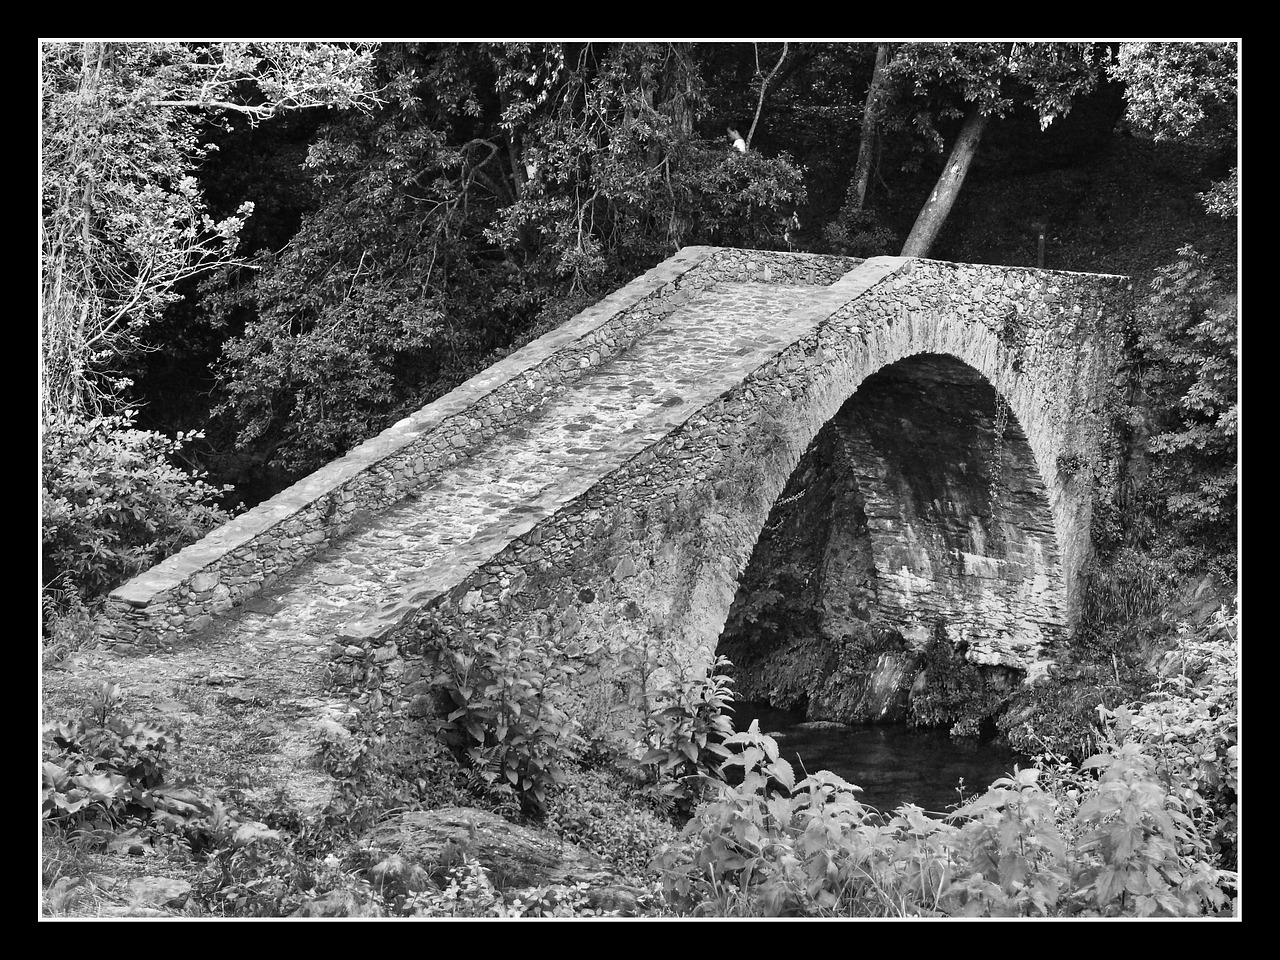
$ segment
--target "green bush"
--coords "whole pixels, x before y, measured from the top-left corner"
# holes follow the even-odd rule
[[[444,720],[435,722],[435,732],[477,776],[486,792],[503,799],[516,799],[525,813],[536,816],[545,814],[549,793],[564,781],[562,765],[583,747],[579,723],[566,712],[568,679],[575,673],[575,645],[547,638],[508,636],[492,633],[476,638],[460,634],[451,639],[436,633],[435,640],[439,668],[432,685],[446,692],[457,706]]]
[[[230,517],[215,501],[224,491],[173,464],[186,442],[200,434],[179,434],[176,439],[134,428],[132,411],[122,415],[81,419],[68,416],[51,421],[42,434],[42,492],[41,507],[43,576],[46,590],[74,593],[87,602],[97,599],[131,576],[145,570]]]
[[[853,257],[871,257],[891,254],[901,248],[901,239],[892,228],[884,224],[873,209],[855,210],[844,206],[831,222],[825,225],[822,232],[833,253]]]
[[[1238,722],[1238,649],[1236,639],[1238,614],[1221,611],[1208,628],[1184,633],[1161,665],[1165,675],[1144,702],[1131,704],[1109,714],[1117,736],[1123,741],[1134,743],[1154,759],[1158,776],[1168,792],[1181,798],[1225,868],[1236,868],[1239,770]]]
[[[1195,561],[1233,579],[1236,560],[1238,393],[1238,309],[1230,285],[1214,274],[1205,257],[1189,246],[1179,249],[1179,260],[1158,270],[1140,317],[1140,344],[1147,362],[1143,384],[1151,399],[1157,432],[1148,442],[1152,458],[1152,482],[1160,497],[1178,548],[1196,554]]]
[[[774,742],[754,725],[726,742],[742,749],[730,762],[745,767],[741,786],[720,785],[716,798],[700,807],[677,845],[665,847],[655,859],[669,902],[680,912],[708,915],[825,916],[1197,916],[1222,910],[1236,875],[1218,867],[1194,811],[1196,804],[1179,791],[1169,791],[1159,772],[1160,761],[1137,744],[1113,741],[1080,769],[1039,766],[1003,778],[945,820],[932,819],[912,804],[884,816],[857,800],[857,787],[824,770],[797,782]]]
[[[1169,561],[1151,553],[1123,546],[1104,563],[1094,561],[1086,568],[1079,640],[1106,654],[1140,651],[1150,641],[1163,634],[1162,612],[1175,596],[1178,583],[1177,571]]]
[[[50,722],[42,730],[42,819],[67,829],[93,823],[117,824],[131,818],[144,820],[163,805],[153,791],[165,783],[169,768],[167,750],[177,742],[171,734],[149,724],[131,721],[118,714],[120,686],[104,682],[83,716],[75,720]]]
[[[674,840],[677,830],[668,819],[656,812],[646,798],[636,793],[633,780],[618,771],[579,768],[570,773],[568,783],[556,794],[545,825],[563,839],[583,847],[610,862],[621,874],[634,879],[645,878],[650,860],[662,844]]]
[[[983,670],[954,648],[943,628],[939,627],[923,652],[920,667],[925,679],[921,688],[913,690],[910,700],[911,723],[918,727],[948,727],[953,736],[974,736],[979,734],[983,723],[996,715],[1006,698],[984,675]]]
[[[673,659],[662,661],[647,648],[623,651],[622,660],[629,673],[625,677],[629,705],[638,718],[633,729],[634,755],[623,763],[640,780],[642,792],[656,800],[662,808],[688,814],[704,796],[707,778],[717,778],[720,763],[728,754],[721,743],[732,734],[732,679],[723,672],[732,665],[725,657],[718,657],[710,667],[700,670],[687,668]]]
[[[1088,664],[1075,668],[1071,676],[1059,676],[1018,691],[1011,697],[1007,709],[996,719],[996,726],[1012,749],[1031,756],[1047,753],[1080,762],[1097,752],[1105,739],[1105,729],[1098,710],[1120,705],[1133,695],[1132,689],[1119,683],[1114,679],[1110,665]]]

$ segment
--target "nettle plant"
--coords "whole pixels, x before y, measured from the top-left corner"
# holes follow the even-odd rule
[[[431,683],[450,697],[456,708],[434,724],[435,732],[474,773],[487,792],[499,798],[515,799],[526,814],[540,817],[545,814],[549,793],[565,781],[562,766],[584,746],[579,724],[566,710],[569,679],[577,672],[576,661],[581,652],[576,644],[552,638],[511,636],[490,633],[478,638],[460,634],[451,639],[437,635],[438,672]]]
[[[619,708],[633,713],[636,718],[632,731],[634,754],[623,763],[642,782],[642,791],[657,800],[661,806],[689,813],[706,794],[708,780],[719,780],[721,763],[730,753],[722,744],[734,733],[730,717],[733,701],[732,679],[724,673],[731,665],[727,658],[719,657],[707,668],[689,667],[672,658],[663,659],[646,644],[640,649],[628,649],[620,656],[626,672],[627,702]]]

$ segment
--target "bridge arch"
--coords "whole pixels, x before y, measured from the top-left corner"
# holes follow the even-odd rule
[[[961,556],[941,557],[924,542],[931,537],[914,535],[881,508],[879,536],[870,536],[878,609],[910,638],[923,642],[937,618],[952,623],[956,638],[966,639],[972,661],[1026,669],[1069,625],[1068,591],[1059,544],[1071,542],[1070,519],[1078,506],[1057,475],[1060,447],[1046,413],[1053,405],[1018,367],[1011,350],[991,331],[945,314],[898,312],[858,337],[816,343],[780,390],[758,391],[744,383],[744,398],[761,405],[740,452],[735,449],[705,481],[715,490],[730,489],[734,495],[694,507],[717,517],[710,530],[704,518],[683,520],[702,533],[676,548],[667,575],[654,582],[660,632],[672,638],[676,647],[705,662],[721,636],[753,551],[804,456],[859,398],[865,387],[893,370],[915,372],[925,363],[936,388],[939,369],[950,371],[953,391],[963,379],[968,403],[985,388],[994,412],[998,397],[1009,409],[1000,451],[1034,475],[1022,484],[1036,506],[1020,518],[1023,574],[1015,580],[1000,580],[1009,555],[991,556],[938,533],[945,506],[913,517],[929,526],[934,540],[952,540],[950,549]],[[984,584],[985,589],[937,591],[928,599],[913,595],[913,583],[941,582],[938,568],[950,560],[959,564],[962,573],[950,586]],[[865,481],[886,467],[864,435],[859,444]],[[683,539],[668,533],[658,555]],[[949,520],[975,506],[957,502]],[[972,540],[995,538],[991,529],[973,532]],[[993,620],[984,630],[981,618]]]
[[[451,597],[461,611],[496,603],[503,621],[590,639],[609,663],[624,649],[646,649],[694,669],[711,663],[752,552],[802,458],[822,432],[868,385],[896,370],[918,381],[946,372],[953,390],[986,392],[993,411],[997,396],[1008,406],[1005,454],[1022,473],[1020,496],[1029,501],[997,556],[953,544],[961,587],[934,592],[929,608],[909,616],[911,579],[929,579],[918,570],[876,569],[882,585],[900,574],[893,603],[876,600],[917,641],[934,617],[959,625],[971,661],[1034,672],[1050,644],[1073,626],[1078,578],[1090,549],[1089,516],[1098,486],[1114,463],[1105,406],[1114,373],[1114,302],[1090,287],[1098,278],[1075,284],[1060,274],[883,258],[867,262],[824,290],[822,314],[812,327],[714,401],[682,417],[678,425],[492,563]],[[984,590],[1017,560],[1024,568],[1011,585]],[[923,518],[935,527],[963,511]],[[924,551],[931,564],[942,555]]]
[[[764,431],[778,433],[779,453],[760,480],[759,498],[772,506],[801,492],[787,490],[805,456],[811,454],[823,433],[841,427],[862,481],[854,496],[874,501],[870,536],[878,588],[895,596],[881,597],[878,607],[911,638],[924,641],[936,617],[953,622],[979,662],[1024,666],[1035,647],[1066,631],[1068,624],[1067,588],[1058,545],[1070,541],[1074,503],[1057,474],[1059,452],[1045,411],[1051,407],[1035,384],[1013,367],[1006,348],[984,328],[975,329],[947,317],[902,315],[876,329],[863,349],[853,349],[815,364],[791,403],[766,420]],[[969,582],[1011,586],[1001,567],[1020,572],[1021,587],[1013,593],[1024,607],[1018,624],[1007,600],[997,608],[947,609],[961,600],[957,591],[949,600],[918,596],[917,587],[930,594],[945,579],[944,568],[958,565]],[[958,458],[958,463],[927,463],[902,446],[890,456],[917,462],[890,464],[866,430],[887,416],[903,426],[913,432],[912,443],[927,442],[918,434],[948,401],[968,409],[951,411],[948,424],[928,437],[930,457]],[[896,386],[946,392],[946,397],[920,397],[933,410],[913,419],[909,398],[899,396],[856,424],[850,423],[869,387],[880,383],[882,395]],[[1015,509],[982,501],[988,489],[998,497],[1005,458],[1016,471],[1020,497],[1032,501]],[[1006,555],[1014,531],[1021,534],[1017,557]],[[739,578],[746,571],[747,557],[737,555]],[[982,615],[996,620],[984,631],[977,621]],[[957,523],[969,528],[955,537]],[[881,435],[880,448],[893,441]]]
[[[986,379],[965,363],[941,354],[917,353],[872,372],[819,431],[788,476],[742,572],[719,649],[735,660],[764,636],[785,647],[821,636],[829,647],[873,617],[923,647],[943,622],[952,641],[963,641],[973,662],[1024,668],[1035,651],[1065,634],[1068,614],[1049,497],[1025,433]]]

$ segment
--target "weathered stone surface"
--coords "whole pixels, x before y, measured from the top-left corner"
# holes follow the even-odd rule
[[[995,391],[971,367],[945,357],[925,355],[906,359],[868,378],[810,445],[774,506],[742,576],[724,640],[737,647],[744,611],[769,624],[782,619],[791,635],[820,635],[830,647],[860,623],[874,620],[895,628],[921,651],[940,621],[953,641],[965,641],[975,662],[1027,667],[1027,651],[1044,648],[1065,631],[1068,617],[1049,499],[1027,440],[1016,421],[1000,412]]]
[[[165,877],[148,877],[135,878],[126,884],[125,893],[136,907],[181,907],[189,897],[192,889],[192,884],[184,880]]]
[[[584,849],[551,835],[509,822],[495,814],[470,808],[443,808],[438,810],[406,812],[380,825],[362,841],[381,876],[390,878],[392,883],[439,873],[461,862],[464,856],[483,866],[496,890],[507,892],[529,888],[587,883],[593,888],[589,901],[606,909],[626,909],[640,893],[621,882],[604,861]]]
[[[328,893],[325,897],[304,903],[289,916],[296,918],[375,918],[384,916],[382,909],[376,904],[364,901],[350,890],[336,890]]]

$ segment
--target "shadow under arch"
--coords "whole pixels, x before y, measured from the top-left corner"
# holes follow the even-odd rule
[[[841,669],[840,653],[851,640],[866,643],[870,627],[905,637],[918,653],[941,631],[972,663],[1021,669],[1065,632],[1066,600],[1049,497],[1028,438],[1003,398],[978,370],[951,355],[917,352],[869,374],[809,442],[772,505],[741,574],[717,649],[735,663],[740,695],[786,708],[805,707],[811,701],[831,701],[828,673]]]
[[[1056,469],[1060,455],[1071,448],[1070,428],[1062,428],[1064,400],[1042,389],[1039,378],[1023,371],[1018,353],[1001,342],[992,326],[942,312],[901,310],[866,327],[854,338],[835,328],[818,345],[789,389],[762,395],[755,429],[759,446],[735,479],[745,490],[741,499],[750,505],[736,519],[733,547],[694,569],[681,564],[683,602],[666,617],[669,633],[683,637],[682,646],[713,652],[730,614],[740,581],[775,503],[788,496],[784,488],[821,431],[872,377],[906,360],[900,372],[926,369],[911,358],[934,357],[953,372],[966,369],[973,384],[984,384],[993,407],[997,396],[1003,400],[1026,489],[1020,495],[1034,501],[1030,551],[1036,558],[1027,593],[1039,600],[1035,610],[1011,609],[995,631],[973,633],[969,656],[974,662],[1025,669],[1041,657],[1041,649],[1072,627],[1075,580],[1089,552],[1089,490],[1073,487]],[[899,594],[908,595],[921,579],[919,568],[900,564]],[[978,550],[961,551],[983,570],[970,570],[973,581],[992,571]]]

